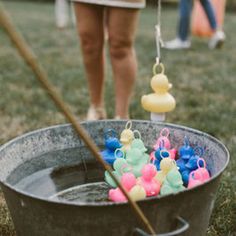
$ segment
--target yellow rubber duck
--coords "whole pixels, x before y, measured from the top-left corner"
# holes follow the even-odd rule
[[[163,158],[160,163],[160,172],[159,170],[154,178],[160,182],[162,184],[166,177],[169,171],[174,168],[177,168],[175,162],[169,157],[165,158]]]
[[[168,94],[168,90],[172,88],[172,84],[169,83],[167,77],[164,73],[164,68],[163,64],[159,64],[159,65],[155,64],[153,68],[154,75],[151,80],[151,88],[153,89],[154,93],[142,96],[141,101],[141,103],[144,109],[150,112],[151,112],[151,120],[162,121],[164,121],[165,117],[165,113],[171,111],[175,108],[176,104],[174,97],[169,93]],[[162,70],[161,73],[156,74],[156,70],[157,66],[160,66]]]
[[[131,198],[135,201],[142,200],[146,198],[146,192],[144,188],[140,185],[136,184],[138,185],[136,185],[130,190],[129,194]]]
[[[132,126],[132,122],[130,121],[129,120],[126,124],[125,128],[121,133],[120,137],[120,141],[122,144],[123,145],[121,149],[125,152],[130,149],[131,144],[134,139],[134,132],[131,130]]]

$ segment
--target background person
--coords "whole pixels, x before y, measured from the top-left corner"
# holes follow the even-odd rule
[[[187,49],[191,47],[191,42],[189,38],[190,25],[191,21],[191,15],[193,4],[193,0],[180,0],[179,7],[179,22],[177,30],[177,37],[173,40],[164,43],[164,47],[168,49]],[[225,40],[225,36],[224,32],[220,29],[218,29],[215,13],[210,0],[199,0],[207,16],[211,28],[214,33],[212,37],[210,39],[208,45],[210,49],[219,48],[217,47],[223,46],[222,45]]]

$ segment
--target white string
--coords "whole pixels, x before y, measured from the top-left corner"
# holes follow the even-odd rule
[[[156,63],[160,65],[161,59],[160,45],[163,46],[163,41],[161,37],[161,0],[156,0],[158,1],[157,8],[157,23],[155,27],[156,33],[156,46],[157,52]]]

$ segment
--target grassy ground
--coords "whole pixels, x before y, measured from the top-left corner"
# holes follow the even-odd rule
[[[174,52],[162,50],[162,58],[166,68],[166,73],[173,84],[172,93],[177,101],[177,107],[175,111],[168,115],[168,122],[179,124],[199,129],[211,134],[224,142],[231,152],[231,159],[230,164],[223,176],[207,235],[236,235],[236,177],[234,173],[236,169],[236,135],[235,131],[236,125],[236,92],[235,74],[236,48],[234,42],[236,35],[236,18],[231,14],[226,14],[225,29],[227,36],[227,42],[222,50],[209,51],[207,47],[207,39],[192,38],[192,50]],[[51,80],[57,87],[78,117],[82,118],[86,112],[88,104],[88,94],[86,89],[83,69],[78,42],[75,30],[72,26],[63,31],[56,30],[54,23],[54,12],[53,5],[49,4],[13,2],[6,2],[6,7],[11,13],[16,24],[32,47],[47,71]],[[4,33],[0,28],[0,145],[16,136],[28,131],[58,123],[65,123],[64,119],[49,100],[45,93],[41,90],[33,75],[12,47]],[[141,95],[150,92],[149,82],[156,52],[154,37],[154,27],[156,19],[156,9],[148,8],[142,11],[136,46],[139,63],[139,73],[134,95],[131,106],[131,117],[139,119],[149,119],[149,115],[141,109],[139,102]],[[164,7],[162,17],[163,38],[168,39],[174,37],[177,14],[176,9],[168,9]],[[14,235],[13,226],[2,195],[0,193],[0,235]],[[106,102],[109,118],[113,117],[113,87],[110,65],[107,69],[106,94]]]

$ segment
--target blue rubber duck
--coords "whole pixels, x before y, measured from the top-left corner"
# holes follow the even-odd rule
[[[177,167],[179,168],[179,172],[181,173],[186,170],[186,167],[185,166],[187,162],[183,159],[181,158],[179,158],[176,162]]]
[[[189,139],[188,139],[186,135],[184,138],[184,145],[180,147],[178,151],[179,157],[179,158],[176,162],[176,164],[178,168],[180,173],[181,173],[182,179],[185,185],[187,186],[188,182],[189,174],[191,171],[186,165],[191,158],[194,154],[194,150],[190,145]]]
[[[194,150],[190,145],[189,140],[185,135],[184,140],[184,145],[179,148],[179,154],[180,158],[186,160],[186,161],[189,160],[190,157],[194,155]]]
[[[118,138],[118,135],[114,129],[109,129],[104,132],[104,141],[106,149],[105,149],[99,153],[101,154],[103,158],[108,164],[113,165],[113,164],[117,157],[121,157],[122,155],[122,153],[117,151],[115,156],[115,151],[120,148],[122,147],[122,146]]]
[[[191,156],[185,166],[191,171],[196,170],[198,167],[198,160],[203,154],[203,149],[201,147],[197,146],[194,150],[194,155]],[[201,165],[203,165],[204,164],[200,164],[200,165],[200,167],[204,167],[202,166]]]
[[[167,158],[170,157],[170,153],[167,150],[167,149],[162,146],[161,146],[155,151],[154,156],[155,154],[155,159],[154,164],[159,172],[160,169],[160,163],[163,158]]]
[[[185,185],[186,186],[188,185],[189,177],[190,172],[196,170],[198,167],[198,161],[201,155],[202,157],[203,153],[203,149],[201,147],[197,146],[193,151],[193,155],[190,157],[185,165],[185,169],[181,172],[182,178]],[[199,166],[202,167],[203,163],[199,163]]]
[[[191,171],[190,170],[186,168],[185,170],[181,172],[182,179],[185,186],[187,186],[189,181],[189,175]]]

